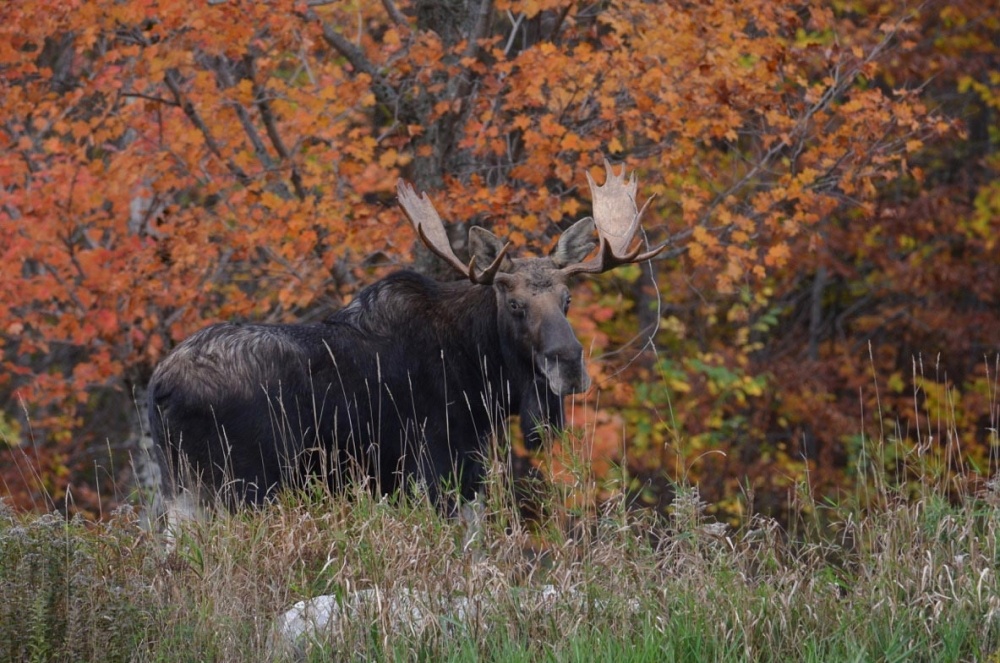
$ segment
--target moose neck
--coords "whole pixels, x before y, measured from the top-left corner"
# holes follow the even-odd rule
[[[505,338],[498,325],[497,296],[494,287],[463,281],[440,282],[406,270],[393,274],[365,289],[353,303],[334,316],[333,321],[347,323],[367,335],[385,339],[399,338],[401,333],[409,337],[413,346],[434,354],[425,359],[435,363],[443,362],[451,383],[467,391],[470,398],[478,398],[479,390],[501,400],[512,414],[520,409],[523,395],[538,381],[529,358],[515,351],[513,338]]]

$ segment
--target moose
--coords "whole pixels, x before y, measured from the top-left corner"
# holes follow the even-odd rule
[[[367,482],[386,495],[418,481],[437,502],[446,486],[467,500],[474,497],[484,478],[489,444],[508,416],[519,415],[527,448],[537,448],[547,433],[564,426],[563,398],[590,388],[582,348],[566,317],[570,299],[567,281],[578,274],[596,274],[656,256],[665,246],[642,252],[635,239],[644,208],[637,209],[635,173],[628,180],[605,160],[606,183],[598,187],[587,172],[594,214],[575,223],[563,233],[549,256],[519,259],[508,256],[509,245],[482,227],[469,230],[470,261],[464,264],[450,246],[441,218],[425,192],[420,196],[401,179],[397,186],[398,201],[424,244],[465,278],[442,283],[411,271],[398,271],[363,289],[353,301],[318,324],[221,323],[204,328],[177,346],[157,367],[150,381],[148,409],[154,441],[169,481],[168,494],[183,486],[203,497],[225,495],[230,505],[259,504],[282,488],[315,476],[339,490],[352,478]]]

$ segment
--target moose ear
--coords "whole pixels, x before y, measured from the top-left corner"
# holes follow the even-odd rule
[[[585,217],[574,224],[564,232],[563,232],[551,257],[557,268],[561,268],[571,264],[580,263],[593,250],[597,243],[594,237],[595,224],[591,217]]]
[[[479,270],[484,269],[493,263],[499,253],[504,249],[506,242],[487,230],[478,226],[472,226],[469,230],[469,250],[470,256],[474,256]],[[500,267],[500,272],[507,272],[511,270],[512,264],[509,258],[505,256],[502,261]]]

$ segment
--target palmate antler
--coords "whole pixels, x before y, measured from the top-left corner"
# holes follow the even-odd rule
[[[476,284],[487,285],[492,284],[510,245],[506,244],[493,261],[483,272],[476,274],[475,255],[466,266],[455,254],[451,246],[441,219],[426,193],[418,196],[411,185],[400,178],[397,184],[397,195],[404,212],[413,224],[421,240],[430,250]]]
[[[640,244],[630,250],[640,223],[641,216],[653,198],[648,199],[641,209],[637,208],[636,200],[637,184],[634,171],[626,182],[624,164],[620,174],[616,175],[610,163],[605,158],[604,162],[607,174],[604,186],[597,186],[588,171],[587,176],[592,196],[594,222],[598,232],[600,244],[599,254],[588,260],[563,267],[562,272],[568,276],[580,273],[601,273],[622,265],[647,260],[657,255],[667,247],[666,242],[652,250],[642,253]]]
[[[566,276],[583,273],[602,273],[622,265],[644,261],[656,256],[666,248],[667,242],[647,252],[642,252],[639,244],[630,249],[640,225],[641,217],[651,199],[638,209],[636,203],[637,186],[634,171],[626,182],[624,165],[617,175],[609,162],[604,160],[607,176],[604,185],[598,187],[588,172],[587,177],[593,200],[593,220],[598,232],[600,248],[598,254],[588,260],[565,265],[559,271]],[[467,266],[456,256],[450,244],[441,219],[425,192],[418,196],[411,185],[400,179],[397,184],[397,195],[404,212],[413,224],[420,238],[429,249],[475,283],[485,285],[492,284],[505,258],[509,243],[504,246],[485,270],[477,274],[474,255]]]

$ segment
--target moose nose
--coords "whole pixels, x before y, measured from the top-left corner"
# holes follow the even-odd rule
[[[590,387],[590,379],[584,367],[582,346],[577,342],[565,345],[547,352],[542,355],[543,370],[548,379],[550,387],[556,394],[565,395],[585,392]]]
[[[565,367],[582,364],[582,347],[578,343],[575,348],[571,347],[563,347],[543,354],[543,360],[547,363],[554,366]]]

